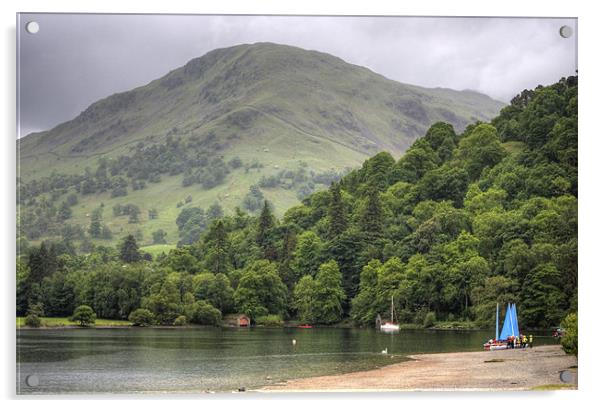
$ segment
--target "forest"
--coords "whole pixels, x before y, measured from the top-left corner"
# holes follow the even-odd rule
[[[466,321],[482,327],[494,325],[495,303],[516,302],[522,326],[547,327],[558,324],[569,312],[577,312],[577,77],[567,77],[554,84],[523,91],[489,123],[472,123],[459,135],[449,123],[437,122],[396,161],[389,152],[378,153],[325,189],[306,196],[301,204],[288,209],[281,219],[275,217],[270,203],[253,197],[257,213],[248,213],[242,208],[225,215],[216,211],[202,231],[181,241],[177,248],[154,259],[140,250],[135,236],[129,235],[116,247],[95,245],[76,253],[64,240],[43,242],[19,254],[17,265],[17,315],[70,316],[78,306],[88,305],[99,318],[131,320],[135,325],[219,324],[224,314],[247,313],[254,322],[277,323],[287,320],[326,325],[348,322],[360,326],[372,326],[377,315],[387,316],[392,296],[401,322],[428,326],[434,321]],[[140,160],[124,161],[100,171],[124,183],[101,186],[95,181],[94,188],[110,188],[117,193],[128,185],[125,176],[148,182],[164,173],[175,172],[194,178],[194,183],[219,182],[219,174],[240,163],[195,164],[188,171],[178,166],[189,159],[178,155],[186,150],[170,142],[166,147],[139,149]],[[194,229],[199,212],[191,211],[179,220],[178,229]],[[33,193],[48,186],[28,184],[20,199],[32,201]],[[282,183],[287,174],[260,181],[267,185]],[[170,162],[176,167],[138,168],[135,162],[154,166]],[[59,218],[68,216],[68,202],[56,211]],[[86,178],[66,181],[88,189]],[[170,160],[154,160],[154,154],[165,154]],[[131,208],[113,209],[131,214]]]
[[[161,183],[161,176],[181,176],[181,187],[196,185],[203,190],[208,190],[224,183],[226,176],[234,170],[240,169],[246,173],[261,171],[265,165],[255,160],[246,163],[236,155],[226,162],[218,153],[228,147],[215,142],[215,135],[210,133],[204,138],[192,137],[184,142],[176,135],[177,129],[173,129],[164,142],[148,146],[142,141],[132,147],[129,155],[121,155],[114,159],[100,158],[95,169],[87,167],[81,175],[62,174],[53,171],[50,175],[28,181],[18,180],[19,230],[22,244],[27,245],[28,240],[38,240],[52,237],[73,238],[74,232],[77,239],[84,242],[84,251],[88,250],[89,244],[83,229],[74,231],[79,225],[64,223],[72,220],[73,208],[79,201],[78,196],[83,197],[109,192],[111,198],[128,196],[130,192],[147,188],[150,183]],[[275,174],[259,179],[259,186],[253,185],[240,204],[245,211],[256,212],[261,208],[263,197],[259,187],[268,188],[279,187],[297,192],[297,197],[301,199],[312,193],[318,185],[327,185],[340,179],[343,175],[333,170],[317,173],[301,160],[297,169],[281,169]],[[112,239],[112,232],[107,225],[102,224],[102,210],[97,208],[95,217],[100,220],[102,232],[89,233],[88,238]],[[137,214],[129,223],[139,223]],[[153,219],[151,213],[147,219]]]

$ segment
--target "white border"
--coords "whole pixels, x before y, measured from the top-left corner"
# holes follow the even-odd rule
[[[3,190],[1,232],[2,230],[3,298],[1,349],[3,366],[1,382],[4,398],[14,398],[15,376],[14,304],[15,200],[15,12],[187,13],[206,14],[304,14],[507,16],[579,17],[580,78],[579,203],[579,283],[580,337],[579,392],[528,393],[473,393],[399,394],[392,395],[358,394],[269,396],[260,398],[246,395],[224,401],[215,397],[192,401],[178,400],[176,404],[243,404],[247,407],[263,407],[267,405],[304,406],[317,403],[326,405],[340,399],[350,406],[366,406],[376,399],[375,404],[426,404],[467,407],[508,406],[570,405],[574,406],[591,405],[602,387],[596,385],[600,369],[600,295],[602,273],[597,255],[602,228],[599,213],[601,184],[598,179],[602,171],[597,164],[602,153],[601,132],[599,124],[602,68],[600,63],[601,15],[596,11],[596,1],[543,1],[505,0],[501,3],[469,0],[437,1],[421,0],[409,2],[376,0],[365,1],[349,0],[326,1],[322,0],[285,1],[281,0],[234,0],[204,1],[166,0],[121,1],[97,0],[82,1],[68,0],[11,0],[0,2],[3,56],[0,64],[3,96],[0,100],[1,123],[4,127],[2,142],[2,186]],[[81,405],[81,402],[52,400],[48,401],[24,400],[23,404]],[[144,405],[159,406],[166,404],[160,399],[144,400]],[[87,401],[85,405],[104,406],[108,403],[104,399]],[[133,399],[120,397],[125,404]]]

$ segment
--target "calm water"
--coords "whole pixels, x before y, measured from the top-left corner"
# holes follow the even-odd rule
[[[385,334],[369,329],[339,329],[331,328],[309,329],[240,329],[194,328],[187,329],[125,328],[124,329],[22,330],[17,335],[17,392],[21,394],[49,393],[172,392],[231,391],[243,386],[248,389],[288,379],[369,369],[404,360],[408,354],[418,353],[481,350],[483,342],[492,336],[488,331],[443,331],[409,330],[396,334]],[[36,375],[40,384],[31,388],[24,380],[30,375]],[[536,344],[555,343],[553,338],[536,336]],[[380,351],[386,348],[389,354],[384,356]]]

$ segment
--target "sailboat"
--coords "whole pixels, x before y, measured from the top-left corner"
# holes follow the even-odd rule
[[[508,304],[501,332],[498,332],[499,324],[499,304],[496,305],[496,328],[495,337],[484,344],[484,350],[499,350],[508,348],[507,343],[509,338],[520,337],[516,308],[516,304]]]
[[[393,296],[391,296],[391,309],[390,318],[391,320],[384,323],[380,325],[380,331],[390,333],[397,332],[401,329],[398,323],[395,323],[395,311],[394,307]]]

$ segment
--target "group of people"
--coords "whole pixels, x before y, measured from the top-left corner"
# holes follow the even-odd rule
[[[508,337],[507,342],[507,348],[521,348],[532,347],[533,341],[533,335],[529,335],[529,337],[523,334],[522,334],[518,336],[512,336]]]
[[[512,349],[519,348],[531,348],[533,345],[533,335],[525,336],[527,335],[521,335],[517,336],[511,336],[504,340],[495,340],[491,339],[486,343],[484,344],[484,348],[487,350]]]

